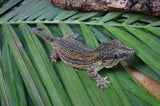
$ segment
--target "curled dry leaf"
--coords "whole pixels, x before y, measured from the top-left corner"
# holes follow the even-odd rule
[[[160,100],[160,84],[151,78],[140,72],[135,69],[128,64],[127,62],[123,61],[121,63],[128,72],[129,73],[144,87],[145,88],[155,97],[159,100]]]
[[[116,11],[133,12],[137,12],[144,13],[150,15],[156,16],[160,16],[160,0],[49,0],[52,4],[61,8],[66,9],[76,10],[85,11]]]

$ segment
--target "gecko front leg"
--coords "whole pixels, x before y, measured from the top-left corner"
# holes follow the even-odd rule
[[[92,77],[93,79],[97,81],[97,87],[101,87],[101,91],[102,89],[103,91],[104,87],[107,88],[109,87],[105,84],[110,84],[111,82],[110,81],[106,81],[107,77],[104,78],[100,76],[97,72],[98,71],[101,69],[102,69],[102,67],[98,68],[95,66],[93,66],[87,70],[88,75]]]
[[[51,55],[50,54],[50,59],[52,63],[55,63],[57,58],[58,58],[58,52],[57,48],[53,48]]]

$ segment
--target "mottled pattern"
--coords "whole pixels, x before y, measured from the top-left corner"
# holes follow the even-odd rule
[[[98,47],[94,50],[89,50],[91,49],[87,48],[84,44],[74,39],[78,37],[72,33],[71,33],[69,37],[57,38],[52,38],[48,36],[47,36],[38,30],[34,28],[32,31],[38,35],[45,40],[49,42],[49,43],[53,48],[52,54],[51,54],[50,58],[52,62],[56,62],[56,60],[58,57],[65,63],[74,67],[87,70],[88,75],[90,76],[97,81],[97,87],[101,87],[102,90],[108,87],[106,84],[112,82],[106,81],[107,77],[103,78],[97,73],[100,70],[105,67],[108,68],[110,68],[117,64],[121,61],[132,56],[134,52],[132,48],[128,48],[127,46],[122,45],[120,41],[118,40],[111,41],[107,41],[103,43]]]

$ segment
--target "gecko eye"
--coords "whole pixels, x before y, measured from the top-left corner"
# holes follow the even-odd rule
[[[119,59],[121,55],[122,54],[118,53],[114,56],[115,59]]]

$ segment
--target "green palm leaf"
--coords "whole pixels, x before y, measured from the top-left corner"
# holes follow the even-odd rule
[[[3,54],[0,54],[0,97],[2,105],[69,105],[128,105],[159,105],[160,102],[149,93],[120,65],[110,69],[104,69],[99,73],[103,76],[109,76],[109,80],[113,83],[106,89],[102,92],[100,89],[96,88],[96,82],[89,77],[86,72],[72,67],[65,64],[60,60],[56,63],[52,65],[48,56],[52,50],[51,46],[31,32],[31,28],[36,27],[42,27],[44,28],[43,32],[53,37],[62,37],[71,31],[80,35],[78,40],[84,43],[91,49],[98,47],[101,43],[107,40],[118,39],[128,46],[134,48],[135,54],[133,57],[127,60],[128,63],[138,70],[149,76],[160,83],[160,68],[159,64],[160,60],[160,51],[159,47],[160,39],[160,19],[157,17],[146,16],[141,14],[117,12],[83,12],[63,10],[50,4],[48,0],[10,0],[3,5],[0,9],[0,52]]]

